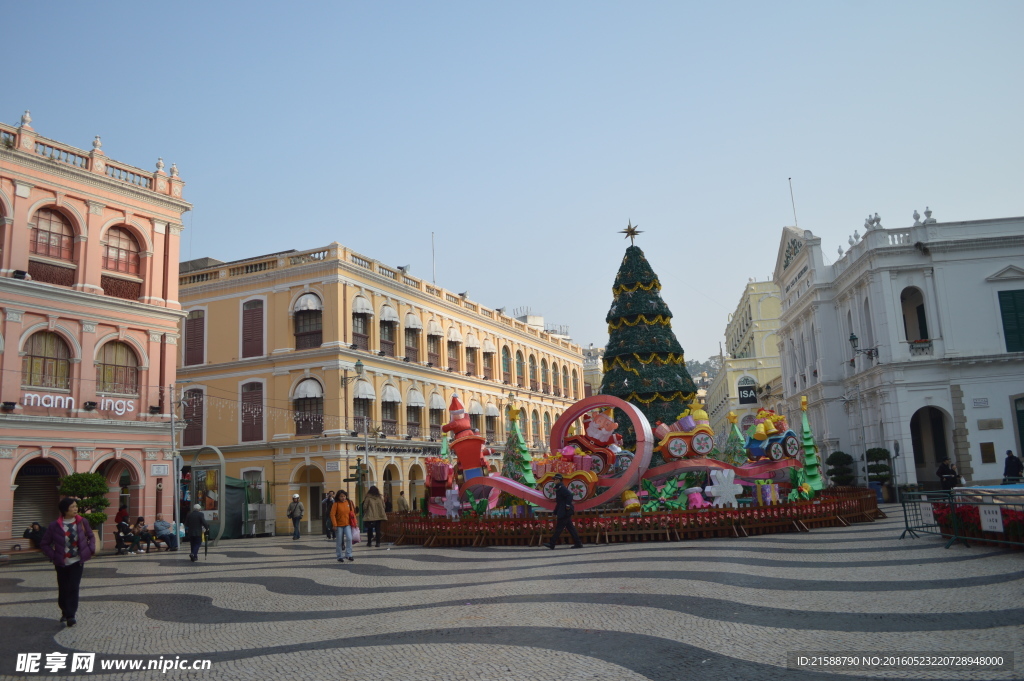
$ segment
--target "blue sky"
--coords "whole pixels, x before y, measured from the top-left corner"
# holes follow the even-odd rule
[[[159,156],[178,165],[194,210],[184,218],[183,258],[209,256],[225,260],[339,242],[391,265],[411,264],[414,276],[429,277],[431,232],[437,236],[437,283],[494,308],[528,306],[551,324],[568,324],[576,342],[604,344],[611,283],[627,243],[616,233],[630,219],[646,232],[637,240],[661,277],[677,335],[690,359],[714,355],[746,280],[771,275],[782,227],[793,223],[787,178],[793,178],[799,224],[821,236],[829,256],[874,211],[888,228],[910,225],[912,212],[930,205],[939,221],[1024,216],[1024,65],[1024,2],[685,2],[107,3],[8,3],[1,52],[7,65],[2,119],[13,124],[27,107],[41,135],[86,148],[97,133],[115,160],[150,169]]]

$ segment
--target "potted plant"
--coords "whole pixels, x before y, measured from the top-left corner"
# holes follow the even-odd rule
[[[853,457],[846,453],[841,451],[836,451],[829,455],[825,463],[830,467],[827,473],[834,486],[846,486],[851,484],[855,477],[852,469]]]
[[[111,503],[106,497],[109,487],[105,477],[99,473],[72,473],[61,479],[58,492],[63,497],[76,497],[79,501],[79,514],[87,520],[92,528],[97,534],[101,534],[101,526],[108,516],[102,511]]]
[[[888,484],[892,476],[890,464],[891,458],[889,450],[882,448],[869,448],[866,453],[868,477],[869,483],[877,483],[880,489],[880,500],[889,503],[892,499],[892,491]]]

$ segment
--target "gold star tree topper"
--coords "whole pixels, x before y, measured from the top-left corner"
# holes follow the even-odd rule
[[[637,229],[638,226],[633,226],[629,219],[627,227],[619,232],[625,234],[627,239],[628,237],[631,241],[631,246],[635,245],[634,238],[643,232]]]

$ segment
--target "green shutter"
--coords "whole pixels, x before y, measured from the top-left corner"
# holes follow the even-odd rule
[[[1024,290],[1016,290],[1014,291],[1002,291],[998,293],[1007,352],[1024,352]]]

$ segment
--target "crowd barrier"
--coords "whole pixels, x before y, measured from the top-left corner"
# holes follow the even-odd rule
[[[973,543],[1020,549],[1024,548],[1024,485],[999,487],[959,488],[950,491],[906,492],[902,500],[905,528],[899,539],[909,536],[916,538],[925,533],[947,538],[946,549],[958,542],[968,547]]]
[[[635,542],[668,541],[725,536],[738,537],[781,532],[808,532],[815,528],[845,526],[886,517],[877,505],[877,495],[872,491],[859,488],[831,488],[821,492],[815,500],[760,507],[705,509],[644,514],[639,516],[623,512],[588,511],[574,514],[573,521],[582,541],[590,544]],[[391,513],[383,525],[384,540],[399,544],[416,544],[426,546],[537,546],[550,539],[556,520],[548,514],[530,518],[495,518],[470,516],[457,521],[440,518],[428,518],[416,513]],[[564,532],[560,542],[568,543],[572,540]]]

